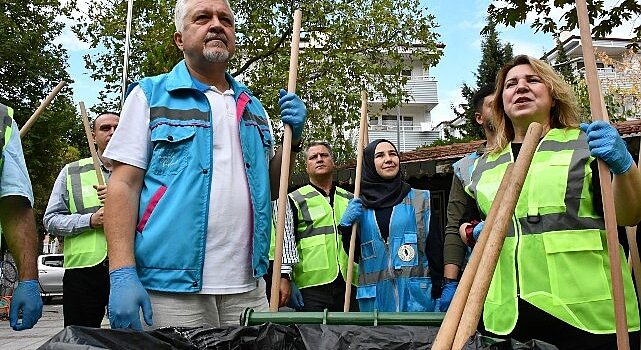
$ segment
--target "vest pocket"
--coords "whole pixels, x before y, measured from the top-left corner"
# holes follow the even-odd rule
[[[376,303],[376,285],[374,284],[372,285],[365,285],[357,287],[357,293],[356,298],[359,304],[359,310],[362,312],[366,312],[371,311],[377,308]]]
[[[187,166],[192,157],[189,147],[196,131],[194,127],[178,126],[166,125],[162,124],[155,127],[151,132],[151,139],[153,146],[153,150],[148,170],[156,175],[176,175]]]
[[[373,240],[369,240],[371,241],[363,242],[361,245],[361,260],[365,261],[376,257],[376,252],[375,245]]]
[[[611,295],[604,258],[605,254],[600,231],[595,229],[590,230],[553,232],[543,234],[543,239],[550,279],[550,286],[554,305],[570,304],[610,299]]]
[[[408,312],[431,312],[435,311],[435,302],[431,297],[432,284],[430,278],[422,277],[415,277],[409,279],[408,287],[409,295],[407,299],[407,305],[401,308],[401,311]]]
[[[299,242],[301,255],[299,265],[300,263],[304,272],[308,272],[328,269],[329,266],[327,252],[325,245],[325,235],[319,235],[315,236],[309,237],[300,240]]]
[[[162,184],[154,194],[151,199],[147,205],[143,214],[136,228],[137,232],[142,233],[150,217],[158,203],[164,195],[167,189],[167,187]]]
[[[395,237],[392,241],[392,248],[390,252],[395,269],[399,269],[403,267],[414,266],[418,265],[417,234],[414,232],[407,232],[401,237]]]

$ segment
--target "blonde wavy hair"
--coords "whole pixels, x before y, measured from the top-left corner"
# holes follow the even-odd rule
[[[494,124],[496,128],[496,132],[493,146],[490,150],[491,153],[499,153],[513,140],[515,136],[513,124],[505,112],[502,95],[504,89],[506,77],[509,71],[513,68],[520,65],[530,65],[533,71],[539,76],[550,91],[554,105],[550,111],[550,128],[555,128],[578,127],[579,123],[579,109],[577,100],[573,89],[550,65],[545,62],[526,55],[519,55],[502,67],[497,76],[493,105]]]

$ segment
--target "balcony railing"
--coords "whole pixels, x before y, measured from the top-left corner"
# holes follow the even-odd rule
[[[437,85],[437,81],[434,77],[426,76],[412,76],[407,82],[404,89],[408,94],[409,98],[409,103],[424,104],[431,104],[436,105],[438,102]],[[372,102],[385,102],[381,93],[374,93],[371,99]],[[398,79],[395,77],[390,77],[390,79]]]
[[[612,86],[619,88],[628,89],[632,87],[633,83],[633,73],[622,72],[618,71],[613,68],[597,68],[597,73],[603,87]],[[581,75],[585,75],[585,68],[581,68],[579,71]]]
[[[370,124],[369,128],[370,130],[381,131],[396,131],[397,129],[397,125],[372,125]],[[420,126],[422,125],[401,125],[400,128],[401,131],[425,131],[423,127]]]

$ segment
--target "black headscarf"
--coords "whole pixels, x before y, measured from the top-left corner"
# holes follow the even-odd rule
[[[401,179],[400,172],[392,179],[387,180],[382,178],[377,172],[374,163],[375,150],[378,144],[385,142],[390,144],[397,150],[393,143],[384,139],[378,139],[368,144],[363,153],[363,170],[361,184],[361,192],[360,197],[366,207],[374,209],[391,207],[401,202],[410,190],[410,186]]]

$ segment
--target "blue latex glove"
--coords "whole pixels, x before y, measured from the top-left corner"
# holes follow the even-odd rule
[[[131,328],[137,330],[143,330],[140,320],[139,309],[142,308],[144,320],[148,326],[152,326],[152,309],[149,297],[138,277],[134,266],[128,266],[114,270],[110,272],[110,286],[109,303],[108,307],[110,324],[112,329],[125,328]]]
[[[454,296],[456,289],[458,285],[458,281],[450,281],[443,286],[442,292],[440,300],[440,305],[439,310],[442,312],[446,312],[448,309]]]
[[[354,222],[359,220],[363,212],[363,204],[361,198],[354,198],[349,201],[348,206],[345,211],[340,221],[339,225],[347,227],[352,226]]]
[[[475,241],[478,241],[478,239],[484,227],[485,223],[485,221],[481,221],[474,227],[473,232],[473,237]]]
[[[301,138],[307,115],[307,110],[302,100],[294,93],[287,93],[283,88],[279,92],[280,98],[278,102],[280,109],[282,122],[291,126],[292,130],[292,140],[296,141]]]
[[[291,292],[289,301],[288,306],[298,311],[302,310],[304,303],[302,295],[300,291],[297,287],[295,283],[292,281],[290,281]]]
[[[620,136],[616,128],[604,121],[596,121],[589,124],[583,123],[579,126],[587,135],[588,143],[592,156],[597,157],[604,160],[613,174],[620,174],[624,173],[630,169],[634,162],[630,153],[628,152],[626,144]]]
[[[35,325],[42,315],[43,305],[38,280],[26,280],[19,282],[17,287],[14,291],[11,299],[9,319],[10,325],[14,330],[19,331],[32,328]],[[21,320],[19,320],[19,313],[22,312]]]

